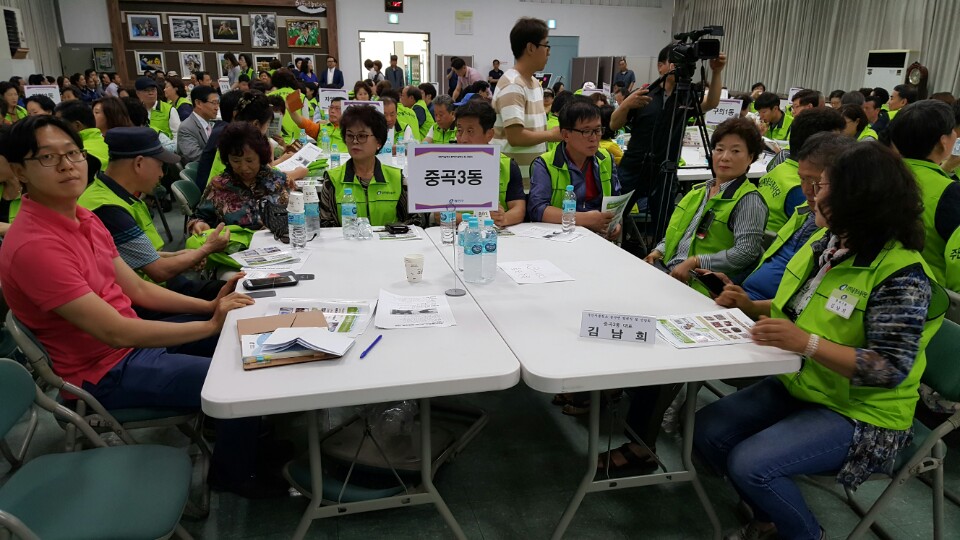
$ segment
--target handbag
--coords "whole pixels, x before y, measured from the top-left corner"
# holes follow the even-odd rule
[[[262,221],[271,233],[273,233],[275,239],[285,244],[289,244],[289,236],[288,213],[286,207],[276,204],[265,198],[260,201],[260,213]]]

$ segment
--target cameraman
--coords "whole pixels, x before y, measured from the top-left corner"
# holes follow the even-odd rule
[[[670,119],[676,103],[676,80],[673,74],[664,79],[663,83],[651,91],[645,88],[630,94],[614,112],[611,118],[610,126],[615,132],[629,123],[631,138],[619,166],[620,179],[623,193],[635,191],[627,206],[628,210],[642,197],[647,198],[647,207],[651,222],[647,231],[648,236],[657,239],[663,237],[672,208],[672,198],[676,191],[676,184],[669,186],[661,186],[661,166],[668,156],[668,139],[670,135]],[[695,110],[677,110],[672,132],[674,140],[669,142],[679,156],[679,150],[688,120],[695,116]],[[708,62],[712,73],[709,88],[722,89],[721,73],[726,63],[726,53],[720,53],[719,57]],[[669,54],[674,45],[670,44],[659,52],[657,65],[659,74],[663,76],[674,70],[674,64],[669,61]],[[721,94],[709,91],[703,98],[701,108],[705,112],[717,106]],[[639,239],[637,226],[627,223],[626,233]]]

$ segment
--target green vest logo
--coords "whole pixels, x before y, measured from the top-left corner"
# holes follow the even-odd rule
[[[853,294],[862,298],[867,298],[868,294],[867,292],[848,285],[849,284],[843,284],[838,287],[839,290],[847,292]]]

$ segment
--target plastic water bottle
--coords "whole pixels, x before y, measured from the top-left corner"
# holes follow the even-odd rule
[[[388,131],[388,135],[385,143],[381,149],[379,153],[382,154],[392,156],[393,154],[393,131]]]
[[[395,144],[396,150],[396,165],[401,168],[405,165],[406,161],[406,142],[402,139]]]
[[[331,140],[326,127],[325,126],[322,130],[321,145],[321,149],[323,153],[329,155],[331,151]]]
[[[471,219],[464,235],[464,271],[463,278],[466,283],[482,283],[482,262],[483,246],[478,221],[474,219]]]
[[[498,234],[492,219],[485,219],[482,234],[483,247],[482,262],[482,280],[485,284],[495,280],[497,268],[497,260]]]
[[[449,245],[453,244],[456,225],[456,211],[443,211],[441,214],[441,234],[442,244]]]
[[[293,191],[289,193],[287,210],[288,214],[288,223],[290,244],[296,250],[301,250],[305,248],[306,244],[306,235],[305,212],[304,195],[300,192]]]
[[[469,216],[464,215],[460,224],[458,227],[459,233],[457,237],[458,246],[456,250],[455,249],[458,270],[462,272],[464,269],[463,254],[464,256],[464,237],[469,220]]]
[[[331,152],[329,159],[329,168],[332,169],[336,168],[340,166],[340,154],[338,144],[333,144]]]
[[[306,134],[304,129],[301,129],[300,132],[298,140],[302,147],[303,146],[304,146],[310,142],[310,140]]]
[[[304,208],[306,228],[306,233],[307,241],[313,240],[320,232],[319,205],[319,200],[317,190],[315,185],[309,184],[302,188],[304,199]]]
[[[626,145],[625,142],[625,138],[623,133],[618,133],[616,137],[616,143],[621,150],[624,150]]]
[[[343,230],[343,237],[346,239],[356,239],[358,236],[357,221],[358,214],[357,207],[351,188],[345,188],[341,204],[341,222]]]
[[[572,232],[576,226],[576,208],[577,200],[573,185],[567,185],[563,200],[562,231],[566,233]]]

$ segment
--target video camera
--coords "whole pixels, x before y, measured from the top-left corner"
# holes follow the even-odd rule
[[[723,26],[706,26],[701,30],[675,34],[674,38],[679,42],[669,51],[669,62],[679,65],[693,64],[701,60],[708,60],[718,58],[720,53],[720,42],[716,39],[700,39],[704,36],[724,36]]]

